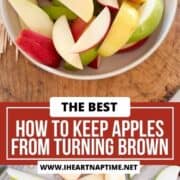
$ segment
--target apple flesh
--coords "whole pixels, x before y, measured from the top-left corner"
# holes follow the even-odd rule
[[[162,19],[164,10],[164,1],[162,0],[146,0],[142,6],[141,6],[139,10],[140,14],[140,18],[138,26],[136,30],[133,34],[129,40],[129,43],[136,42],[141,40],[151,35],[156,29],[160,23]]]
[[[36,60],[45,65],[55,68],[59,67],[60,63],[60,57],[57,53],[54,47],[53,43],[51,39],[36,33],[29,30],[25,30],[21,32],[19,37],[17,38],[16,43],[17,43],[19,47]]]
[[[97,48],[93,48],[89,50],[81,53],[80,55],[81,61],[83,66],[87,66],[88,65],[96,58],[98,53],[97,52]],[[64,66],[65,69],[68,70],[73,70],[73,71],[77,70],[76,68],[71,65],[67,63],[65,63]]]
[[[75,20],[71,25],[71,29],[73,36],[76,42],[77,41],[78,41],[81,36],[88,26],[90,24],[85,22],[84,21],[79,18],[80,19]],[[80,54],[81,60],[83,65],[85,66],[92,62],[96,57],[98,53],[96,52],[98,52],[98,48],[96,47],[94,47],[90,49],[81,53]]]
[[[66,16],[61,16],[56,22],[54,25],[53,32],[53,39],[54,45],[57,51],[62,58],[69,64],[78,69],[83,69],[82,63],[81,62],[80,55],[77,53],[71,53],[70,50],[74,44],[75,43],[73,37],[70,27],[67,20]]]
[[[180,166],[170,166],[164,169],[156,176],[155,180],[177,180],[178,176],[180,172]]]
[[[111,15],[109,10],[106,6],[101,12],[89,25],[78,40],[74,45],[71,50],[73,53],[82,52],[87,50],[95,46],[102,41],[108,30],[111,22]]]
[[[124,0],[119,11],[116,16],[112,25],[104,41],[101,45],[99,49],[99,55],[105,57],[111,56],[117,52],[126,44],[133,33],[136,29],[138,24],[139,18],[139,14],[136,8],[131,4]]]
[[[84,2],[84,0],[80,2],[79,0],[59,0],[61,3],[72,11],[78,16],[86,22],[89,22],[93,16],[94,10],[94,5],[93,0],[85,0]]]
[[[20,25],[22,29],[24,29],[28,28],[21,18],[19,18]],[[28,0],[31,2],[37,5],[38,4],[37,0]]]
[[[114,9],[118,10],[119,8],[119,4],[118,0],[96,0],[103,6],[104,6]]]
[[[31,30],[46,36],[49,37],[51,37],[52,33],[53,23],[52,21],[46,13],[39,7],[35,4],[30,1],[26,0],[8,0],[9,2],[26,25]]]

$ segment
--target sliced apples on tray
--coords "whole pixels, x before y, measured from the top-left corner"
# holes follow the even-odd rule
[[[31,31],[32,38],[23,37],[21,32],[17,39],[17,43],[20,47],[22,49],[36,60],[48,66],[56,68],[59,67],[60,58],[65,61],[63,68],[67,70],[83,70],[85,66],[98,69],[103,62],[102,57],[108,57],[118,53],[127,52],[138,49],[143,46],[151,35],[155,31],[162,20],[164,9],[164,4],[163,0],[94,0],[88,0],[84,1],[78,0],[52,0],[45,4],[38,0],[8,0],[11,5],[19,16],[22,28]],[[51,45],[53,48],[48,49],[43,45],[39,43],[39,39],[47,39],[45,38],[51,39]],[[34,33],[38,33],[38,38],[32,35]],[[39,55],[41,51],[44,55]],[[45,43],[46,46],[49,43]]]

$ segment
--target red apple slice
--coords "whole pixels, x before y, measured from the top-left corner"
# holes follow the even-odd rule
[[[118,0],[96,0],[103,6],[104,6],[114,9],[119,9],[119,5]]]
[[[52,39],[47,37],[35,32],[28,29],[25,29],[20,32],[20,37],[25,37],[41,45],[45,48],[49,49],[49,48],[54,50],[55,51],[54,45]]]
[[[75,20],[71,23],[71,29],[73,36],[76,42],[78,40],[86,28],[87,28],[88,24],[88,23],[85,22],[81,19],[79,18]]]
[[[61,16],[56,22],[54,25],[53,32],[53,39],[54,45],[57,51],[66,62],[74,67],[78,69],[83,69],[82,63],[80,57],[81,56],[77,53],[74,53],[70,52],[71,49],[75,42],[69,25],[66,16]]]
[[[91,62],[88,66],[94,69],[98,69],[100,67],[101,61],[102,60],[100,56],[99,56]]]
[[[21,36],[16,40],[16,42],[19,46],[22,49],[28,54],[36,60],[40,62],[45,65],[56,68],[59,67],[60,61],[60,57],[57,53],[54,47],[52,42],[49,41],[49,39],[41,35],[31,32],[28,37],[24,36],[23,37],[23,33],[19,35]],[[44,43],[39,43],[42,42]]]
[[[109,8],[105,7],[101,12],[92,22],[83,33],[79,39],[74,45],[71,50],[73,53],[77,53],[85,51],[93,47],[103,40],[110,26],[111,20],[111,14]]]
[[[144,45],[144,43],[149,39],[147,38],[144,39],[137,42],[128,44],[118,51],[118,53],[122,53],[132,51],[137,49]]]

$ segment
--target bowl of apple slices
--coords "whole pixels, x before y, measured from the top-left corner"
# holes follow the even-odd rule
[[[131,69],[141,63],[151,55],[161,44],[166,37],[173,22],[175,16],[177,5],[177,0],[87,0],[6,0],[8,1],[1,0],[1,15],[7,30],[10,36],[20,51],[34,64],[44,70],[54,74],[68,78],[83,80],[91,80],[108,78],[125,72]]]

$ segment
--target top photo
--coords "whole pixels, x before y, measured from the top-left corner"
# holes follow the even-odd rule
[[[180,87],[180,18],[180,13],[177,0],[167,1],[169,0],[82,0],[0,0],[0,39],[0,52],[1,56],[0,67],[0,101],[47,101],[52,96],[130,96],[133,101],[168,101]]]

